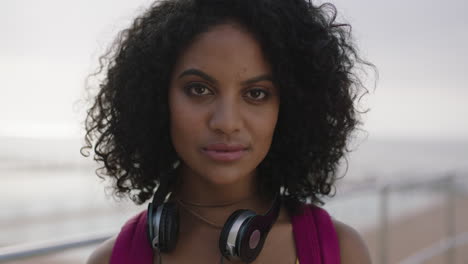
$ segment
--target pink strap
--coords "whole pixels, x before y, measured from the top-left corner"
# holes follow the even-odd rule
[[[315,264],[340,264],[340,259],[339,242],[337,234],[330,216],[325,210],[313,205],[305,205],[302,210],[301,214],[292,217],[293,232],[296,244],[296,248],[299,260],[299,263],[304,264],[314,263]]]
[[[111,257],[110,264],[121,264],[132,263],[151,264],[153,260],[153,250],[148,242],[146,230],[146,210],[131,219],[123,226],[121,231],[116,240]]]
[[[305,205],[301,214],[292,217],[293,230],[299,262],[302,264],[339,264],[340,260],[339,241],[331,218],[326,211],[318,207],[311,205]],[[153,251],[147,240],[146,227],[146,210],[128,221],[123,227],[116,241],[112,252],[110,264],[119,264],[132,263],[151,264],[153,260]]]

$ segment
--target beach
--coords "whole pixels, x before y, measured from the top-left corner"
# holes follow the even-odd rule
[[[433,245],[447,237],[447,207],[444,203],[427,209],[415,215],[408,215],[400,219],[389,224],[388,229],[388,235],[386,255],[388,264],[399,263],[406,258],[424,249]],[[468,231],[468,195],[456,197],[455,205],[454,234],[461,234]],[[383,263],[380,260],[380,246],[379,228],[361,233],[368,246],[374,263]],[[464,264],[468,263],[468,243],[455,249],[454,254],[455,258],[453,264]],[[422,263],[429,264],[441,264],[448,263],[447,254],[441,254]]]

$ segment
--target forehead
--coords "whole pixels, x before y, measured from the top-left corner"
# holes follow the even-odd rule
[[[181,53],[177,61],[174,73],[180,72],[188,68],[194,68],[214,73],[235,73],[239,75],[265,74],[270,72],[270,66],[265,58],[259,42],[255,39],[254,35],[250,33],[240,25],[233,23],[228,23],[215,26],[206,32],[199,34]]]

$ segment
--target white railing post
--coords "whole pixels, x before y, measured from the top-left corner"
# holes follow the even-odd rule
[[[388,184],[382,187],[384,188],[380,188],[380,219],[379,217],[380,222],[379,225],[380,229],[380,233],[379,237],[380,241],[380,264],[387,264],[388,237],[388,205],[389,201],[388,200],[389,190],[390,188]]]
[[[447,231],[446,237],[449,238],[455,237],[456,231],[456,225],[455,221],[456,217],[455,215],[456,211],[456,197],[454,185],[455,175],[449,173],[446,179],[445,183],[446,199],[446,233]],[[455,247],[449,247],[446,253],[446,263],[451,264],[455,263]]]

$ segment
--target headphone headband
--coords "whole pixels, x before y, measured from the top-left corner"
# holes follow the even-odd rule
[[[279,215],[282,202],[281,195],[278,191],[275,195],[272,205],[265,215],[258,215],[254,212],[250,210],[240,209],[231,214],[223,226],[219,241],[219,248],[222,256],[228,259],[236,259],[248,263],[254,261],[260,252],[269,232]],[[147,230],[149,243],[151,244],[152,248],[161,252],[169,252],[174,249],[178,237],[179,221],[177,206],[175,203],[166,200],[161,190],[165,188],[158,188],[153,198],[152,203],[148,204],[147,220],[148,224]]]

